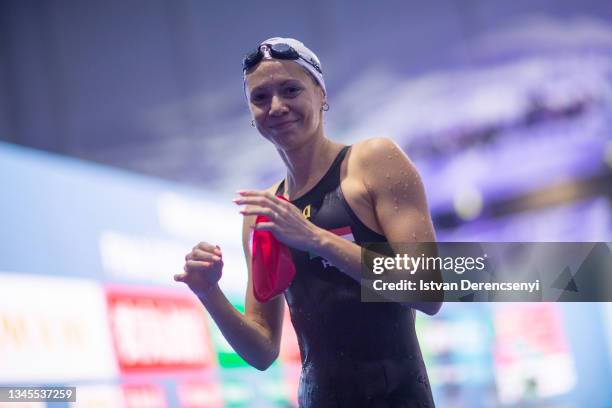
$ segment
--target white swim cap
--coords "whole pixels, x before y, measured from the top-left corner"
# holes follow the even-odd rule
[[[246,94],[246,74],[249,58],[257,62],[251,64],[254,66],[263,59],[281,59],[292,60],[306,69],[321,87],[326,96],[326,89],[320,62],[316,54],[309,49],[301,42],[292,38],[274,37],[261,42],[256,51],[245,57],[243,64],[243,73],[245,96]],[[277,51],[279,45],[286,45],[285,50]],[[291,48],[297,54],[292,58]],[[287,57],[283,58],[281,53],[286,53]]]

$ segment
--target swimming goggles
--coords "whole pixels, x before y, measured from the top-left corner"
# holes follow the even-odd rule
[[[246,55],[243,60],[243,72],[246,72],[258,64],[266,55],[266,50],[272,58],[283,60],[296,60],[300,59],[311,65],[318,73],[323,74],[320,66],[314,59],[306,58],[291,46],[283,43],[278,43],[274,44],[262,44],[254,51]]]

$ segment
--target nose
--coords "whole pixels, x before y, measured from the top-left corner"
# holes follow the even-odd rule
[[[288,108],[283,99],[277,95],[273,95],[271,101],[269,114],[272,116],[281,116],[286,113],[288,112]]]

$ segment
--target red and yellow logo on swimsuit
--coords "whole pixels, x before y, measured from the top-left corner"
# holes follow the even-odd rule
[[[309,204],[304,208],[302,212],[304,217],[307,219],[309,219],[311,216],[311,205]]]

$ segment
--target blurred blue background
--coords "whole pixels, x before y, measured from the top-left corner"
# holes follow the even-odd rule
[[[455,241],[612,241],[612,6],[609,1],[439,1],[435,2],[267,1],[256,2],[140,1],[2,1],[0,7],[0,356],[0,384],[76,383],[83,396],[77,406],[273,407],[295,404],[296,350],[290,342],[278,363],[263,374],[245,365],[210,323],[207,327],[215,364],[192,369],[152,364],[137,373],[98,361],[89,372],[69,369],[52,359],[40,364],[42,354],[56,353],[67,360],[72,356],[65,331],[53,338],[47,326],[58,316],[84,332],[98,329],[109,341],[82,340],[79,357],[102,347],[114,362],[120,341],[127,341],[106,318],[109,288],[118,285],[140,294],[157,287],[190,299],[170,278],[182,267],[182,257],[200,239],[222,243],[227,260],[222,285],[231,301],[242,308],[246,282],[239,237],[241,218],[230,202],[235,190],[248,187],[265,188],[285,175],[277,153],[254,131],[242,89],[241,57],[271,35],[296,37],[317,52],[323,64],[331,108],[325,117],[328,136],[347,144],[369,137],[384,136],[394,139],[415,163],[423,178],[439,240]],[[437,403],[441,407],[539,406],[554,407],[612,407],[612,308],[609,304],[447,304],[437,316],[418,319],[418,329]],[[97,294],[80,316],[70,294],[74,284]],[[39,305],[48,285],[67,294],[46,300],[54,305]]]

